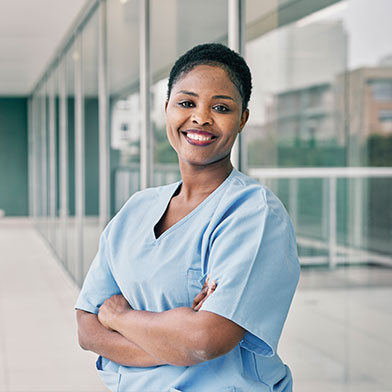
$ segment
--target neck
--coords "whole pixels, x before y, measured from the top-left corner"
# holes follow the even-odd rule
[[[211,194],[215,189],[219,187],[230,174],[233,168],[233,167],[230,161],[230,155],[221,160],[205,166],[197,166],[186,163],[180,160],[179,164],[182,178],[182,184],[179,196],[183,197],[185,200],[189,200],[202,197]]]

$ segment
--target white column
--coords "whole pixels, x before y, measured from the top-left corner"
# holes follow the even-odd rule
[[[74,55],[75,67],[75,210],[76,232],[76,237],[75,241],[76,247],[76,269],[75,276],[78,283],[82,283],[84,273],[83,268],[83,220],[85,211],[85,207],[84,203],[85,199],[85,182],[84,147],[84,115],[83,100],[82,77],[82,38],[80,33],[76,38]]]
[[[110,145],[109,136],[108,113],[108,98],[107,67],[107,45],[106,6],[106,2],[101,2],[99,9],[98,52],[99,104],[99,223],[102,231],[110,217]]]
[[[233,50],[244,56],[244,37],[245,15],[245,0],[228,0],[228,46]],[[241,170],[241,133],[237,138],[232,150],[231,156],[231,160],[233,164],[237,169]]]
[[[41,141],[40,139],[41,147],[41,158],[42,156],[41,165],[42,184],[41,213],[42,215],[40,228],[46,238],[48,239],[47,225],[48,215],[48,174],[47,166],[48,162],[47,155],[47,139],[48,135],[47,128],[47,107],[47,83],[45,80],[42,89],[42,98],[41,117],[42,115],[41,124]]]
[[[49,223],[48,227],[49,231],[48,234],[51,245],[56,249],[56,200],[56,196],[57,192],[56,187],[56,146],[55,123],[55,99],[54,95],[55,71],[53,71],[51,77],[48,88],[49,96],[49,168]]]
[[[68,170],[69,161],[68,152],[68,135],[67,112],[66,74],[66,59],[65,57],[59,67],[59,87],[60,103],[59,108],[60,124],[59,137],[60,141],[59,152],[60,198],[60,205],[61,237],[61,246],[62,250],[61,255],[63,263],[68,267],[67,242],[68,214],[69,214],[68,207],[69,203],[68,198],[69,191]]]
[[[141,0],[140,3],[140,102],[142,119],[141,130],[141,145],[140,158],[140,185],[142,190],[152,185],[153,153],[153,138],[150,117],[150,89],[151,85],[150,76],[150,33],[149,20],[150,4],[149,0]]]

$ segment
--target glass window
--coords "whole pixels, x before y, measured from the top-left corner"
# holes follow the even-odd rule
[[[45,233],[45,225],[47,213],[46,174],[46,116],[45,93],[45,84],[43,81],[37,93],[37,150],[37,180],[39,185],[37,188],[37,195],[38,201],[37,205],[38,209],[38,213],[37,228],[43,233]]]
[[[139,2],[135,0],[120,2],[116,0],[108,0],[107,5],[107,36],[108,58],[109,104],[109,114],[111,149],[111,156],[110,163],[112,176],[111,193],[111,215],[115,214],[129,197],[140,188],[140,138],[141,122],[139,88]]]
[[[153,181],[154,185],[166,184],[178,180],[180,176],[178,167],[177,156],[167,140],[165,122],[164,106],[167,96],[167,87],[168,75],[172,66],[179,56],[197,44],[208,42],[216,42],[227,43],[227,17],[228,13],[226,0],[217,0],[213,1],[203,0],[196,2],[188,0],[177,1],[173,0],[164,1],[151,0],[151,64],[152,74],[151,101],[151,120],[154,139],[154,172]]]
[[[60,167],[59,162],[59,71],[57,66],[52,72],[49,82],[49,95],[50,135],[49,139],[50,149],[54,150],[49,155],[51,160],[50,165],[50,188],[51,198],[50,196],[51,213],[50,228],[52,245],[59,257],[63,259],[62,239],[61,226],[59,217],[60,203],[60,190],[59,171]]]
[[[66,122],[67,144],[67,154],[68,160],[67,165],[68,179],[68,199],[67,218],[66,235],[67,241],[65,262],[69,271],[76,281],[78,278],[77,254],[78,254],[76,237],[77,233],[75,214],[75,70],[76,66],[80,60],[80,54],[73,43],[65,55],[65,73],[66,95]]]
[[[389,339],[382,326],[366,320],[384,316],[381,308],[386,305],[385,301],[379,301],[385,264],[392,265],[392,250],[389,239],[392,215],[387,212],[392,199],[391,179],[377,178],[316,178],[295,178],[303,172],[302,167],[392,166],[392,146],[391,124],[392,102],[391,22],[392,3],[387,0],[377,1],[377,6],[364,0],[298,2],[292,1],[268,1],[263,9],[256,0],[246,0],[246,26],[247,38],[245,54],[253,75],[253,94],[250,104],[250,119],[242,135],[244,143],[243,167],[273,189],[287,207],[295,225],[300,258],[304,266],[299,288],[280,348],[280,355],[292,367],[296,390],[307,391],[344,388],[350,386],[357,390],[372,390],[382,384],[391,388],[385,364],[388,353],[382,346]],[[263,170],[269,167],[300,168],[285,178],[262,180]],[[330,252],[336,252],[337,269],[330,270],[327,263],[333,258]],[[380,306],[380,312],[367,311],[367,306]],[[298,355],[300,349],[306,353],[299,362]],[[307,269],[306,264],[320,267]]]
[[[376,80],[374,81],[369,81],[370,86],[371,84],[372,94],[374,100],[381,101],[392,101],[392,80]]]
[[[101,229],[99,223],[99,113],[98,88],[98,12],[95,12],[82,31],[82,79],[84,130],[84,170],[85,190],[84,209],[85,215],[83,221],[83,262],[82,275],[86,274],[89,266],[97,251],[98,247],[99,237]]]

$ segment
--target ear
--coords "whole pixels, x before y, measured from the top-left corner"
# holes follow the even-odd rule
[[[168,102],[168,100],[166,100],[165,103],[165,114],[167,112]]]
[[[250,113],[248,108],[242,113],[240,126],[238,134],[239,133],[241,133],[245,125],[248,120],[249,116]]]

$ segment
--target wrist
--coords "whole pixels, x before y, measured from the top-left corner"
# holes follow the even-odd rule
[[[122,327],[125,323],[126,326],[127,321],[127,319],[129,324],[129,319],[130,313],[134,311],[130,307],[129,309],[125,309],[113,315],[110,325],[112,329],[120,333],[121,333]]]

